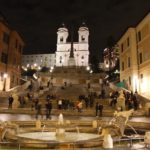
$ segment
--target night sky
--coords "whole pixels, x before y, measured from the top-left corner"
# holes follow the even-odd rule
[[[102,52],[106,45],[109,36],[113,36],[116,42],[128,27],[137,25],[137,24],[150,10],[150,0],[0,0],[0,10],[5,16],[8,21],[9,25],[19,32],[22,36],[26,44],[24,50],[24,54],[39,53],[51,53],[55,52],[56,48],[56,43],[57,39],[56,34],[58,27],[63,23],[65,23],[68,29],[74,28],[74,38],[77,42],[77,32],[79,28],[83,21],[85,21],[90,31],[90,50],[91,54],[101,57]]]

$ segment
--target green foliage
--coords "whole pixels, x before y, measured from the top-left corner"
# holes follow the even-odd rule
[[[97,57],[96,56],[92,56],[90,61],[91,63],[91,69],[92,69],[94,73],[98,73],[99,71],[99,61]]]
[[[23,70],[22,72],[22,76],[27,76],[32,77],[34,73],[38,72],[35,70],[37,69],[33,69],[29,68],[27,71]]]
[[[49,68],[44,66],[45,67],[42,67],[40,72],[49,72]]]

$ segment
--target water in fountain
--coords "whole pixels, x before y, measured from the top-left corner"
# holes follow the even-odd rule
[[[77,125],[76,129],[79,136],[80,130],[79,132],[79,127]]]
[[[61,113],[58,118],[58,124],[60,125],[64,125],[64,123],[63,114]]]
[[[131,126],[132,125],[127,124],[134,132],[137,136],[138,135],[137,131]]]
[[[43,125],[42,130],[42,134],[45,128],[45,125]]]
[[[56,129],[56,135],[55,133],[56,137],[60,139],[60,138],[63,139],[64,139],[65,135],[64,123],[63,114],[60,114],[58,118],[58,125]]]

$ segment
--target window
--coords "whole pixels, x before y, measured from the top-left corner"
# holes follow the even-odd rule
[[[122,71],[124,71],[124,62],[122,62]]]
[[[130,41],[128,36],[127,41],[127,46],[130,46]]]
[[[139,31],[137,35],[138,37],[138,41],[141,41],[141,32]]]
[[[1,57],[1,62],[7,64],[8,56],[7,54],[2,52]]]
[[[139,63],[141,64],[143,61],[142,57],[142,53],[140,53],[139,56]]]
[[[128,57],[128,67],[130,67],[130,57]]]
[[[121,52],[123,52],[124,48],[124,46],[125,45],[121,44]]]
[[[3,43],[4,41],[7,45],[9,42],[9,34],[5,32],[3,32]]]
[[[85,41],[85,37],[83,35],[81,38],[82,41]]]
[[[60,37],[60,42],[63,42],[63,37]]]

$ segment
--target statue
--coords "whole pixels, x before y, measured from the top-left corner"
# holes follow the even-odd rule
[[[124,136],[124,131],[128,121],[129,117],[130,116],[131,116],[134,111],[132,108],[131,110],[127,111],[118,112],[116,111],[114,112],[114,116],[112,120],[109,123],[102,125],[101,136],[104,136],[110,134],[112,136]]]
[[[17,134],[19,130],[19,126],[16,124],[9,121],[5,121],[5,122],[0,121],[0,141],[3,141],[4,137],[5,139],[6,134],[12,135],[16,135]]]

